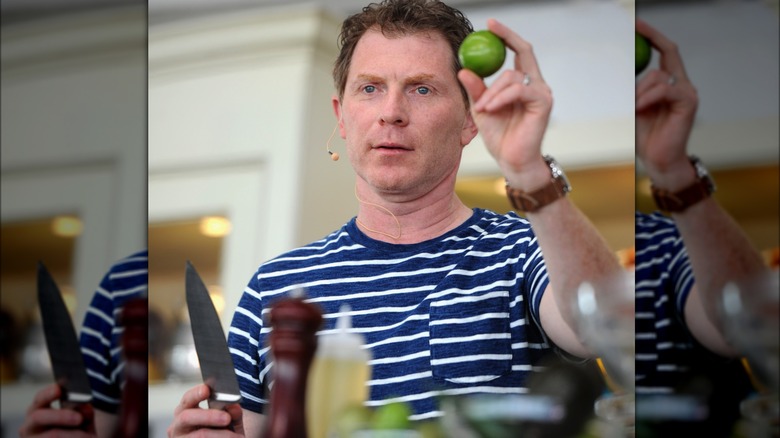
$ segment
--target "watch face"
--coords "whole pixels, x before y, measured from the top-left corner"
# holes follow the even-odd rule
[[[701,178],[708,176],[709,176],[709,174],[706,168],[698,161],[694,162],[694,164],[696,171],[697,175]]]
[[[698,177],[705,182],[707,186],[710,193],[714,192],[716,188],[714,181],[706,168],[702,163],[698,157],[691,155],[690,160],[694,167]]]
[[[550,155],[545,155],[544,158],[551,170],[552,176],[555,179],[560,179],[563,184],[563,189],[565,193],[571,191],[571,186],[569,181],[565,173],[557,162]]]

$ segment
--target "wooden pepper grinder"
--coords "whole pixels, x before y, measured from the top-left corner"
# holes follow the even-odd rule
[[[301,294],[277,301],[270,309],[270,322],[272,329],[269,336],[271,352],[274,361],[273,370],[274,381],[270,399],[270,416],[264,438],[307,438],[307,429],[305,415],[305,403],[306,387],[309,370],[317,346],[316,333],[322,322],[322,315],[319,308],[302,300]]]
[[[119,429],[116,438],[132,438],[148,436],[148,325],[148,299],[144,297],[128,301],[122,310],[121,317],[124,327],[122,342],[123,353],[125,357],[125,383],[121,401]]]

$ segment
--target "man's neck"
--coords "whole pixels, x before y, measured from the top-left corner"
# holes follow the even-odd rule
[[[380,241],[397,244],[413,244],[436,238],[457,227],[471,217],[472,212],[456,195],[451,185],[444,183],[420,197],[413,199],[405,199],[395,196],[383,196],[358,181],[356,192],[359,202],[357,221],[359,229],[370,237]]]

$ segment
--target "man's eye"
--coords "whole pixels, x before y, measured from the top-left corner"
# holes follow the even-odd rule
[[[363,90],[366,93],[372,93],[376,91],[376,87],[372,85],[368,85],[364,87]]]
[[[430,89],[427,87],[422,86],[417,88],[417,92],[422,95],[426,95],[430,93]]]

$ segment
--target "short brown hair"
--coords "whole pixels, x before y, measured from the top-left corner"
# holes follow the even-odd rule
[[[465,37],[473,31],[472,24],[461,12],[437,0],[384,0],[380,3],[372,3],[363,8],[361,12],[348,17],[343,23],[339,39],[340,52],[334,66],[333,77],[339,99],[343,98],[352,56],[358,41],[369,29],[378,28],[385,36],[393,37],[416,34],[422,32],[439,32],[450,45],[454,61],[453,70],[455,75],[461,68],[458,53],[459,46]],[[460,86],[464,99],[468,108],[468,97],[464,88]]]

